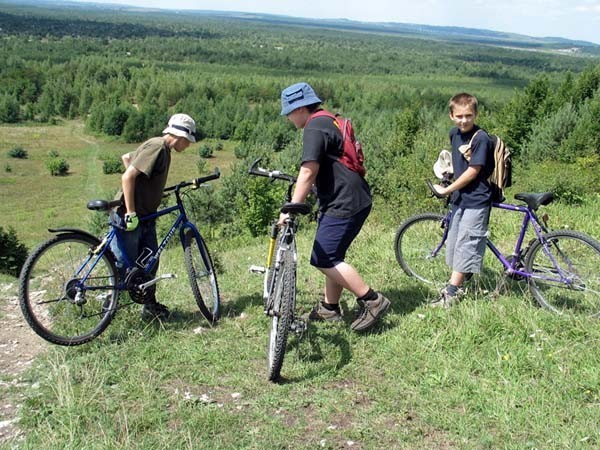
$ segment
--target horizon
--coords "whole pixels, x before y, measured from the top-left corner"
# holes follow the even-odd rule
[[[407,1],[373,0],[367,4],[357,0],[331,0],[327,3],[316,0],[306,0],[302,4],[287,0],[265,0],[249,5],[243,0],[224,1],[214,0],[180,0],[175,7],[166,0],[68,0],[75,3],[111,5],[179,11],[187,10],[255,14],[273,14],[305,19],[346,20],[369,23],[397,23],[439,27],[452,27],[487,30],[495,32],[517,34],[537,38],[559,38],[577,41],[583,41],[600,45],[600,0],[573,0],[568,6],[557,0],[507,0],[501,5],[491,0],[455,0],[450,6],[442,0],[423,0],[417,5]],[[519,11],[519,15],[514,14],[515,9]]]

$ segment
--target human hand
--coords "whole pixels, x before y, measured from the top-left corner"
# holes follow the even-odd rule
[[[139,222],[139,220],[136,213],[132,212],[133,213],[127,213],[124,218],[125,220],[125,225],[126,231],[131,231],[135,230],[138,226]]]
[[[279,218],[277,222],[277,225],[281,227],[285,222],[285,221],[289,219],[289,214],[285,213],[280,213]]]
[[[438,194],[442,196],[446,196],[448,195],[447,188],[439,184],[433,184],[433,188]]]

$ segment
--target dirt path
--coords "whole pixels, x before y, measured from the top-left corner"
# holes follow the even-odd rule
[[[31,365],[35,357],[47,348],[45,342],[32,331],[24,320],[19,306],[17,282],[0,284],[0,446],[5,443],[18,441],[21,437],[18,425],[18,410],[24,397],[22,391],[30,385],[22,379],[22,375]]]

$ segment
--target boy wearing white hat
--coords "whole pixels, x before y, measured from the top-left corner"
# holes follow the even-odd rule
[[[123,155],[122,159],[126,169],[121,178],[122,188],[118,195],[123,199],[123,207],[119,211],[119,216],[125,229],[121,234],[124,249],[117,248],[116,239],[111,247],[118,260],[123,260],[121,249],[125,252],[130,261],[136,261],[146,248],[155,253],[158,247],[156,231],[156,225],[154,220],[139,222],[139,218],[156,212],[160,204],[166,182],[171,161],[171,149],[181,153],[192,143],[196,143],[196,123],[188,114],[175,114],[169,119],[168,126],[162,131],[162,136],[152,138],[144,142],[134,151]],[[151,290],[146,299],[142,311],[142,317],[149,319],[154,318],[165,319],[170,315],[167,307],[157,302],[155,296],[155,291]],[[154,269],[154,274],[158,267],[158,263]]]

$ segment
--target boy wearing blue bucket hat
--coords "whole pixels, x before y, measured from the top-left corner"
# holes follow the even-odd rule
[[[345,166],[336,159],[344,145],[342,135],[334,120],[328,116],[312,117],[321,107],[321,100],[309,84],[302,82],[288,87],[281,92],[281,115],[285,116],[299,129],[303,129],[303,149],[301,165],[291,202],[303,203],[311,190],[315,185],[319,202],[319,217],[310,262],[325,275],[325,298],[314,307],[309,316],[311,320],[342,321],[342,313],[338,304],[344,287],[357,297],[360,312],[350,327],[356,331],[366,330],[384,315],[390,304],[389,300],[380,293],[376,292],[367,285],[354,267],[345,262],[345,255],[350,245],[360,231],[371,209],[372,200],[369,186],[361,175]],[[285,219],[281,216],[280,223]]]

